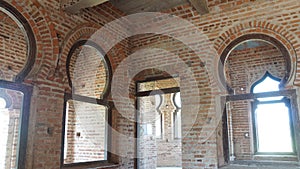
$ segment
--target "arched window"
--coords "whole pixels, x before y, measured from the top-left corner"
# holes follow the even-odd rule
[[[63,131],[64,135],[63,144],[63,151],[62,164],[67,165],[81,164],[86,163],[86,164],[95,163],[95,165],[101,164],[108,161],[110,156],[108,151],[109,147],[108,148],[110,138],[108,128],[111,122],[111,110],[107,99],[110,87],[111,71],[109,61],[100,46],[98,46],[95,42],[82,40],[74,44],[69,53],[67,60],[67,72],[70,86],[72,90],[72,93],[65,93],[65,107],[64,118],[63,120],[65,123]]]
[[[275,96],[277,97],[272,97],[256,98],[253,103],[253,125],[255,148],[255,152],[258,154],[275,153],[294,153],[295,151],[292,134],[293,135],[291,114],[290,111],[290,102],[288,98],[281,96]],[[279,91],[280,79],[277,79],[267,72],[261,79],[252,85],[251,90],[252,93],[258,93]]]
[[[28,126],[29,120],[30,104],[32,89],[31,85],[26,85],[22,83],[31,70],[32,67],[35,61],[36,49],[36,43],[34,35],[29,23],[28,23],[26,18],[8,2],[0,0],[0,19],[1,17],[0,26],[0,66],[0,131],[1,135],[0,142],[0,168],[12,168],[21,169],[25,168],[25,161],[28,153],[26,153],[27,145]]]
[[[220,163],[232,161],[239,162],[245,160],[262,162],[263,161],[280,161],[285,160],[294,161],[298,154],[297,152],[299,145],[298,132],[293,131],[299,131],[297,101],[296,90],[288,88],[292,74],[292,63],[289,54],[284,45],[274,38],[263,34],[247,34],[239,37],[227,46],[221,56],[222,66],[220,63],[220,78],[226,86],[229,94],[220,102],[225,102],[223,118],[223,125],[219,128],[218,137],[219,142],[223,141],[223,149],[219,152],[224,154],[224,159],[220,158]]]

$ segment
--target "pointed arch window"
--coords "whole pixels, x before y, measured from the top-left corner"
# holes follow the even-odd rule
[[[294,142],[293,135],[293,131],[290,106],[290,101],[287,97],[281,96],[273,96],[275,97],[256,98],[252,104],[253,110],[253,125],[255,149],[255,154],[294,154],[295,152]],[[279,91],[280,79],[274,77],[270,73],[266,72],[266,74],[258,81],[252,85],[251,89],[251,93],[255,93],[272,92]]]

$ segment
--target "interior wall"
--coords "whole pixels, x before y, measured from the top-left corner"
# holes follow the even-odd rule
[[[239,94],[250,93],[250,89],[253,83],[262,78],[264,74],[268,71],[272,75],[276,77],[281,79],[285,76],[287,64],[284,57],[278,49],[274,45],[264,42],[259,45],[261,46],[253,47],[246,47],[242,49],[233,50],[229,55],[225,63],[225,73],[227,77],[227,81],[230,87],[234,90],[235,94]],[[259,41],[253,40],[254,43],[258,43]]]
[[[101,98],[103,93],[105,90],[106,83],[108,83],[107,78],[108,80],[108,72],[106,69],[106,64],[101,53],[94,47],[86,45],[87,46],[80,46],[76,49],[71,57],[69,67],[70,74],[70,78],[72,82],[72,91],[76,94],[89,97],[96,98]]]
[[[26,62],[28,49],[27,40],[26,34],[24,32],[19,26],[13,19],[13,18],[2,11],[0,9],[0,21],[1,19],[0,26],[0,58],[1,62],[0,69],[0,79],[6,80],[9,81],[13,81],[15,77],[24,67]]]
[[[25,83],[34,86],[34,92],[31,103],[31,110],[26,168],[57,168],[60,164],[63,102],[64,92],[69,89],[65,73],[66,57],[71,46],[80,38],[89,36],[87,27],[99,28],[106,23],[125,15],[108,3],[95,7],[86,9],[75,15],[65,13],[60,7],[59,1],[55,0],[43,1],[22,1],[5,0],[21,12],[20,13],[26,18],[33,30],[37,43],[37,54],[36,61],[30,76],[26,78]],[[204,48],[208,45],[213,45],[217,51],[222,51],[230,41],[226,38],[234,39],[246,32],[258,32],[272,35],[282,41],[286,41],[292,44],[289,49],[300,55],[299,24],[299,13],[300,5],[297,0],[277,1],[250,1],[246,0],[232,1],[217,1],[209,0],[210,13],[200,16],[195,9],[188,4],[182,5],[163,12],[172,14],[188,20],[196,26],[198,30],[208,37],[209,41],[199,45],[199,50]],[[210,85],[206,80],[207,75],[201,67],[200,63],[190,51],[171,38],[151,35],[142,35],[130,39],[130,46],[127,39],[117,45],[115,49],[108,53],[114,70],[129,54],[143,48],[152,47],[163,47],[174,53],[179,52],[182,59],[191,65],[191,69],[196,72],[198,86],[202,94],[210,90]],[[192,130],[186,128],[182,129],[190,133],[183,139],[183,167],[188,168],[217,168],[217,148],[215,132],[203,143],[194,142],[201,132],[201,126],[207,122],[207,116],[197,117],[197,122]],[[114,136],[113,142],[118,152],[122,152],[122,156],[117,157],[115,161],[123,168],[134,169],[134,157],[135,149],[133,139]],[[127,114],[134,119],[134,111],[129,107],[125,107],[121,110],[113,109],[114,125],[116,131],[130,137],[134,137],[134,123],[121,115]],[[202,106],[198,113],[205,116],[212,105],[216,104],[206,101],[219,92],[209,95],[201,95],[202,101],[197,103]],[[161,62],[170,67],[166,62],[167,54],[162,52],[156,54],[156,57],[143,56],[141,62],[135,61],[137,67],[145,62],[162,57]],[[197,97],[186,91],[182,91],[183,105],[187,106]],[[300,74],[296,73],[294,88],[300,85]],[[183,120],[183,125],[188,125],[195,117]],[[7,61],[9,57],[1,58],[1,63]],[[183,110],[183,114],[195,111],[195,110]],[[216,128],[211,128],[203,134],[208,134]],[[197,39],[190,38],[191,43],[197,43]],[[48,128],[54,129],[52,134],[47,133]],[[208,63],[207,67],[218,67]],[[134,98],[134,93],[130,92],[130,97]],[[125,81],[131,79],[119,77]],[[118,34],[118,30],[111,31]],[[294,58],[293,63],[299,60]],[[188,86],[183,84],[182,89]],[[183,32],[182,37],[187,36]],[[174,71],[175,75],[179,68]],[[236,32],[232,31],[233,27]],[[215,57],[208,54],[207,56]]]

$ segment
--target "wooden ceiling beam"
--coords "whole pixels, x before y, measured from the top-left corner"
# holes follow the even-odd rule
[[[207,4],[207,0],[189,0],[189,1],[194,8],[196,9],[199,14],[203,15],[209,13],[209,12]]]
[[[98,5],[99,5],[108,1],[110,0],[80,0],[74,4],[70,4],[68,5],[64,8],[66,12],[73,14],[77,13],[82,9],[95,6]]]

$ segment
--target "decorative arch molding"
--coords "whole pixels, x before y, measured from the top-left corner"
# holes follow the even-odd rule
[[[18,77],[19,81],[24,81],[28,83],[32,81],[36,81],[39,79],[44,79],[48,77],[50,69],[55,66],[59,51],[59,46],[58,39],[56,35],[55,27],[49,16],[45,10],[39,6],[38,2],[29,0],[19,1],[14,0],[6,1],[0,0],[0,4],[4,4],[8,5],[12,7],[21,14],[24,19],[25,23],[32,29],[33,34],[36,43],[34,48],[31,49],[35,51],[35,62],[31,66],[31,70],[28,70],[27,74],[21,75]],[[30,6],[30,8],[25,8],[25,6]],[[31,15],[34,13],[36,15]]]
[[[248,22],[234,26],[220,34],[220,36],[214,41],[215,45],[214,46],[218,53],[219,58],[215,59],[217,67],[218,67],[216,71],[218,72],[219,82],[229,91],[231,91],[225,80],[223,65],[228,55],[234,47],[244,41],[253,39],[262,40],[270,43],[277,47],[281,52],[285,58],[287,62],[287,69],[288,71],[285,76],[282,80],[282,85],[287,86],[292,86],[295,78],[295,74],[297,57],[296,52],[292,44],[296,44],[297,43],[296,39],[293,34],[287,31],[284,27],[269,23],[265,21],[251,21],[253,22]]]

